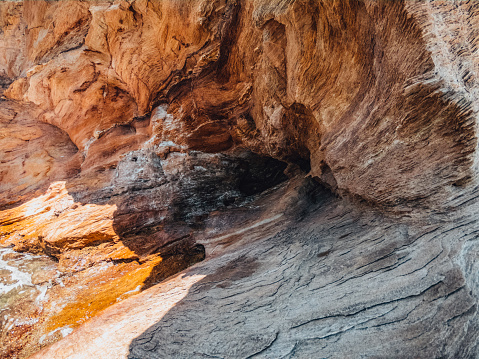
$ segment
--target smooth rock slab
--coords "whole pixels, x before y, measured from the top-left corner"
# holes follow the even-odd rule
[[[298,222],[290,216],[279,216],[265,208],[238,238],[238,228],[231,232],[235,239],[231,247],[225,246],[225,235],[205,240],[207,259],[165,282],[110,308],[61,341],[38,354],[34,358],[270,358],[412,358],[476,358],[478,354],[477,286],[475,256],[478,250],[476,235],[477,220],[466,213],[450,215],[448,219],[401,219],[387,218],[367,208],[341,200],[322,191],[317,199],[311,214]],[[221,243],[223,247],[213,252]]]

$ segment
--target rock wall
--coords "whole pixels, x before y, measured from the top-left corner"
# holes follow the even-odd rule
[[[418,220],[405,226],[424,226],[430,216],[450,216],[476,201],[477,159],[477,27],[479,4],[466,1],[358,1],[282,0],[48,1],[0,2],[0,83],[3,93],[0,105],[0,244],[21,251],[47,254],[56,260],[62,275],[73,277],[66,289],[52,288],[54,295],[75,298],[64,312],[51,306],[37,315],[40,324],[20,331],[15,343],[2,343],[4,352],[24,357],[50,342],[38,339],[63,327],[75,327],[139,286],[144,289],[208,256],[212,249],[197,242],[204,237],[212,217],[235,208],[234,218],[220,217],[238,231],[256,215],[254,209],[266,194],[284,182],[292,183],[308,176],[307,194],[322,185],[355,207],[371,206],[399,225],[406,217]],[[299,221],[313,210],[309,195],[292,191],[268,209]],[[113,295],[109,286],[101,290],[96,311],[75,316],[70,315],[85,303],[85,296],[103,280],[125,284],[127,273],[139,273]],[[87,273],[106,264],[118,267],[89,282]],[[464,280],[465,268],[459,265]]]
[[[248,1],[184,2],[52,2],[2,3],[4,23],[3,40],[6,55],[1,64],[4,77],[13,83],[6,92],[7,97],[36,104],[43,112],[38,118],[65,131],[84,158],[81,170],[112,165],[122,155],[136,149],[149,140],[149,146],[172,152],[194,150],[211,153],[233,150],[241,146],[301,167],[313,177],[321,178],[342,193],[346,192],[384,206],[437,205],[437,201],[448,197],[443,187],[465,182],[471,178],[469,154],[475,150],[475,104],[468,92],[475,88],[474,47],[462,44],[474,35],[473,19],[463,20],[472,26],[456,29],[460,34],[452,39],[434,40],[440,25],[455,35],[454,28],[468,14],[475,14],[475,4],[461,3],[447,22],[430,19],[448,13],[453,4],[423,3],[341,1],[336,3],[309,1],[273,2]],[[11,49],[6,45],[17,41],[25,44]]]

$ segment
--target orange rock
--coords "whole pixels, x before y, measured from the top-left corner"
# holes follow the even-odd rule
[[[351,1],[175,0],[68,1],[0,2],[0,86],[5,89],[0,104],[0,244],[13,245],[20,251],[42,252],[59,259],[59,268],[73,273],[109,263],[144,269],[149,261],[163,258],[156,272],[141,280],[147,286],[201,258],[201,250],[194,244],[211,212],[249,203],[258,194],[294,176],[310,176],[341,196],[356,198],[395,213],[417,213],[444,210],[463,188],[476,181],[477,58],[475,44],[478,7],[472,3]],[[78,319],[70,313],[80,311],[78,302],[54,321],[65,325]],[[108,306],[117,293],[101,297],[96,309]],[[110,275],[113,282],[124,275]]]
[[[22,250],[37,250],[41,247],[46,253],[57,256],[63,251],[87,247],[104,242],[114,242],[120,240],[113,228],[113,214],[116,209],[116,206],[99,206],[91,204],[83,205],[75,202],[73,198],[69,195],[65,187],[65,182],[54,182],[45,194],[29,201],[13,209],[2,211],[0,215],[0,232],[3,245],[15,244]]]

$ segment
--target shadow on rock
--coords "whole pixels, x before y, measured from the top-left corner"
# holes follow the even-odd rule
[[[128,359],[167,358],[240,358],[261,357],[270,358],[359,357],[413,358],[420,352],[422,358],[452,357],[477,358],[477,331],[476,300],[465,285],[465,277],[472,275],[469,268],[457,264],[457,249],[461,247],[462,238],[474,235],[472,229],[468,235],[455,223],[432,224],[407,222],[385,218],[382,214],[357,207],[329,196],[322,199],[320,207],[295,224],[276,222],[277,232],[273,236],[262,227],[252,226],[237,239],[234,249],[200,263],[168,282],[149,290],[150,306],[174,295],[174,289],[192,281],[186,296],[182,295],[159,317],[157,322],[132,341],[129,347]],[[477,251],[477,245],[468,248],[470,253]]]

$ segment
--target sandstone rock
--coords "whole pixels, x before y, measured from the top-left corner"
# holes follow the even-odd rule
[[[155,1],[142,0],[94,1],[90,0],[0,2],[0,84],[3,95],[0,104],[0,244],[21,251],[47,254],[57,260],[58,276],[49,284],[42,310],[28,307],[11,343],[2,339],[1,351],[12,357],[24,357],[55,341],[114,303],[140,291],[151,289],[92,318],[64,341],[37,355],[41,357],[101,357],[107,345],[109,357],[300,357],[323,356],[410,357],[422,349],[425,357],[477,357],[477,284],[474,275],[477,156],[477,4],[465,1],[445,2],[427,0],[411,2],[275,0]],[[202,262],[155,288],[156,283],[206,258]],[[159,301],[170,307],[153,307]]]
[[[3,100],[0,103],[0,161],[1,165],[0,172],[0,210],[16,205],[44,192],[52,182],[74,177],[80,171],[81,158],[76,147],[72,144],[67,135],[56,127],[39,122],[36,118],[39,114],[39,110]]]
[[[32,358],[151,358],[160,357],[197,358],[212,356],[224,358],[335,357],[354,358],[358,356],[398,358],[415,357],[419,351],[422,358],[473,358],[477,356],[477,286],[475,281],[477,245],[476,241],[477,221],[473,214],[478,204],[447,219],[396,221],[374,210],[337,199],[325,190],[309,196],[309,213],[301,222],[272,206],[282,195],[283,201],[297,199],[301,186],[296,182],[297,191],[292,185],[263,199],[246,219],[243,208],[217,215],[201,241],[206,247],[207,259],[159,285],[109,308],[64,339],[37,354]],[[243,217],[239,224],[233,221]]]
[[[194,150],[217,152],[242,144],[258,152],[301,166],[342,193],[348,193],[385,206],[407,210],[418,205],[432,207],[450,198],[447,186],[468,181],[475,143],[473,99],[455,83],[470,72],[469,84],[473,82],[473,60],[462,61],[464,74],[447,72],[457,80],[446,79],[436,67],[439,52],[449,52],[450,45],[428,51],[427,35],[431,28],[423,13],[430,11],[418,5],[405,8],[399,3],[353,2],[345,1],[334,5],[301,1],[274,3],[222,1],[207,4],[199,1],[180,4],[176,2],[122,1],[114,3],[91,3],[87,13],[84,3],[45,4],[6,6],[5,14],[16,13],[15,21],[26,26],[51,17],[60,19],[35,51],[51,55],[32,54],[28,41],[20,58],[31,64],[42,63],[12,85],[7,95],[37,103],[45,112],[41,119],[64,130],[83,153],[97,163],[99,153],[106,154],[114,145],[102,137],[121,126],[121,137],[136,130],[131,124],[135,117],[150,113],[156,103],[168,103],[167,110],[181,125],[181,135],[172,133],[167,139]],[[130,151],[146,140],[127,140],[120,146]],[[83,45],[60,54],[55,52],[71,43]],[[68,39],[61,37],[75,22],[77,31]],[[65,19],[58,15],[66,7],[71,8],[72,19]],[[15,32],[2,35],[6,42],[15,39]],[[474,13],[466,4],[455,12]],[[40,41],[35,29],[28,37]],[[89,148],[102,141],[91,154]],[[469,39],[466,28],[461,36]],[[9,75],[12,80],[23,73]]]

